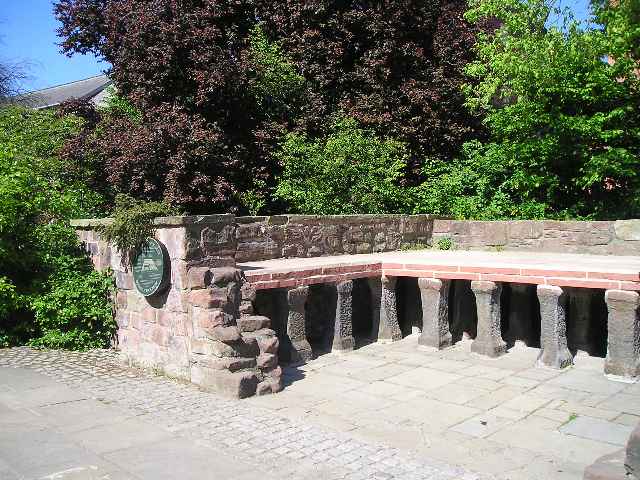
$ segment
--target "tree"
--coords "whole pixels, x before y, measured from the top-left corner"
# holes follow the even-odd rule
[[[479,135],[479,120],[465,109],[461,85],[465,80],[464,67],[474,56],[475,33],[481,28],[468,22],[462,17],[468,3],[464,0],[344,1],[315,0],[309,1],[286,0],[280,1],[258,0],[257,5],[258,14],[268,35],[282,40],[282,46],[309,82],[308,101],[298,123],[308,134],[315,135],[331,127],[328,117],[337,113],[353,118],[382,137],[390,136],[408,144],[411,165],[422,165],[425,157],[435,157],[447,161],[457,154],[462,143]]]
[[[0,103],[6,102],[11,97],[17,95],[20,91],[20,84],[26,77],[25,69],[24,65],[14,63],[10,63],[5,61],[0,61]]]
[[[121,96],[130,101],[141,113],[141,122],[135,123],[126,118],[112,116],[101,128],[102,139],[97,140],[95,152],[105,166],[106,177],[117,190],[145,199],[164,199],[193,213],[232,210],[238,207],[239,193],[252,187],[255,182],[272,182],[278,168],[270,154],[280,138],[290,127],[288,111],[294,101],[289,93],[298,92],[301,80],[276,44],[269,42],[256,25],[253,2],[249,1],[230,2],[191,0],[180,2],[161,0],[152,2],[92,0],[60,0],[55,7],[56,15],[62,23],[59,33],[63,37],[62,48],[67,54],[93,52],[114,65],[111,74]]]
[[[608,6],[601,6],[597,11],[603,28],[586,28],[573,20],[564,12],[554,10],[552,0],[473,0],[467,18],[475,23],[497,18],[502,25],[494,32],[480,35],[476,49],[478,59],[467,66],[467,72],[474,81],[466,85],[467,106],[485,115],[484,123],[491,134],[488,141],[467,144],[465,154],[452,171],[432,161],[424,172],[432,178],[418,189],[419,210],[432,207],[443,191],[450,191],[474,200],[471,205],[462,201],[450,202],[451,212],[460,217],[475,216],[534,218],[551,217],[623,218],[640,215],[640,111],[640,86],[633,59],[638,44],[628,41],[628,30],[616,27],[623,12]],[[549,25],[552,13],[560,18],[559,25]],[[470,175],[457,175],[458,171],[467,171]]]
[[[462,107],[463,66],[472,58],[475,28],[463,19],[465,0],[441,0],[389,2],[276,1],[248,0],[229,2],[219,0],[149,1],[127,0],[58,0],[54,10],[62,25],[59,31],[66,54],[93,52],[114,65],[110,74],[122,95],[142,113],[139,125],[120,119],[100,128],[105,141],[96,151],[106,169],[105,176],[116,189],[144,199],[164,199],[191,212],[259,210],[281,169],[274,154],[281,139],[290,131],[321,138],[331,129],[332,119],[340,113],[354,119],[380,137],[393,137],[408,145],[411,165],[420,166],[426,156],[450,160],[464,141],[478,136],[479,121]],[[410,181],[415,182],[417,170],[413,167]],[[277,205],[265,205],[267,210],[282,208]]]

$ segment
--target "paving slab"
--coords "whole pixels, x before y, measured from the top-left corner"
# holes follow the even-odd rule
[[[563,425],[559,430],[563,433],[589,439],[621,446],[626,445],[628,439],[634,427],[619,424],[600,419],[583,416],[579,416]]]

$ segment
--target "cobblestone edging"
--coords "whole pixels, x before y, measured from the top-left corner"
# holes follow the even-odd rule
[[[30,368],[74,388],[80,388],[96,399],[130,411],[138,416],[175,433],[229,452],[231,456],[260,465],[260,470],[286,477],[311,479],[380,480],[487,480],[487,478],[435,460],[429,460],[410,452],[357,440],[344,433],[332,432],[309,424],[296,422],[276,415],[271,411],[202,391],[194,386],[121,365],[118,352],[106,350],[85,352],[43,351],[23,347],[10,349],[0,349],[0,367]]]

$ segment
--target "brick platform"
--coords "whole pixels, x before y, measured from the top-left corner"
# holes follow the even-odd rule
[[[255,290],[283,289],[295,293],[298,300],[303,296],[303,306],[296,306],[297,315],[289,315],[285,331],[295,333],[286,340],[300,349],[291,357],[304,360],[309,357],[306,328],[314,323],[305,319],[304,302],[312,285],[335,284],[337,291],[333,346],[339,345],[341,350],[353,344],[351,318],[353,308],[351,294],[354,280],[366,279],[373,304],[372,339],[395,341],[402,337],[398,317],[399,308],[416,308],[397,298],[396,290],[399,278],[416,278],[421,297],[422,320],[420,346],[441,349],[451,345],[450,318],[448,307],[451,281],[470,281],[467,294],[475,305],[475,310],[457,314],[468,322],[471,315],[478,319],[474,326],[465,326],[475,340],[471,352],[495,357],[505,354],[508,347],[502,336],[504,310],[501,306],[504,285],[509,286],[512,305],[508,320],[512,332],[532,330],[532,309],[539,309],[540,327],[538,364],[545,367],[563,368],[572,364],[575,351],[570,351],[567,336],[570,330],[576,351],[590,334],[591,300],[588,293],[605,291],[604,299],[608,311],[605,373],[615,380],[636,381],[640,371],[640,258],[632,257],[522,252],[438,251],[417,251],[311,258],[278,259],[237,264]],[[515,297],[512,292],[527,286],[534,286],[538,306]],[[574,310],[571,323],[567,314],[569,306]]]

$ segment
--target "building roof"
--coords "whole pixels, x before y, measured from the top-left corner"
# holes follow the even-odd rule
[[[105,74],[84,79],[31,92],[15,97],[14,103],[37,109],[41,109],[55,106],[72,99],[77,99],[88,100],[97,105],[103,102],[106,95],[106,88],[113,83]]]

